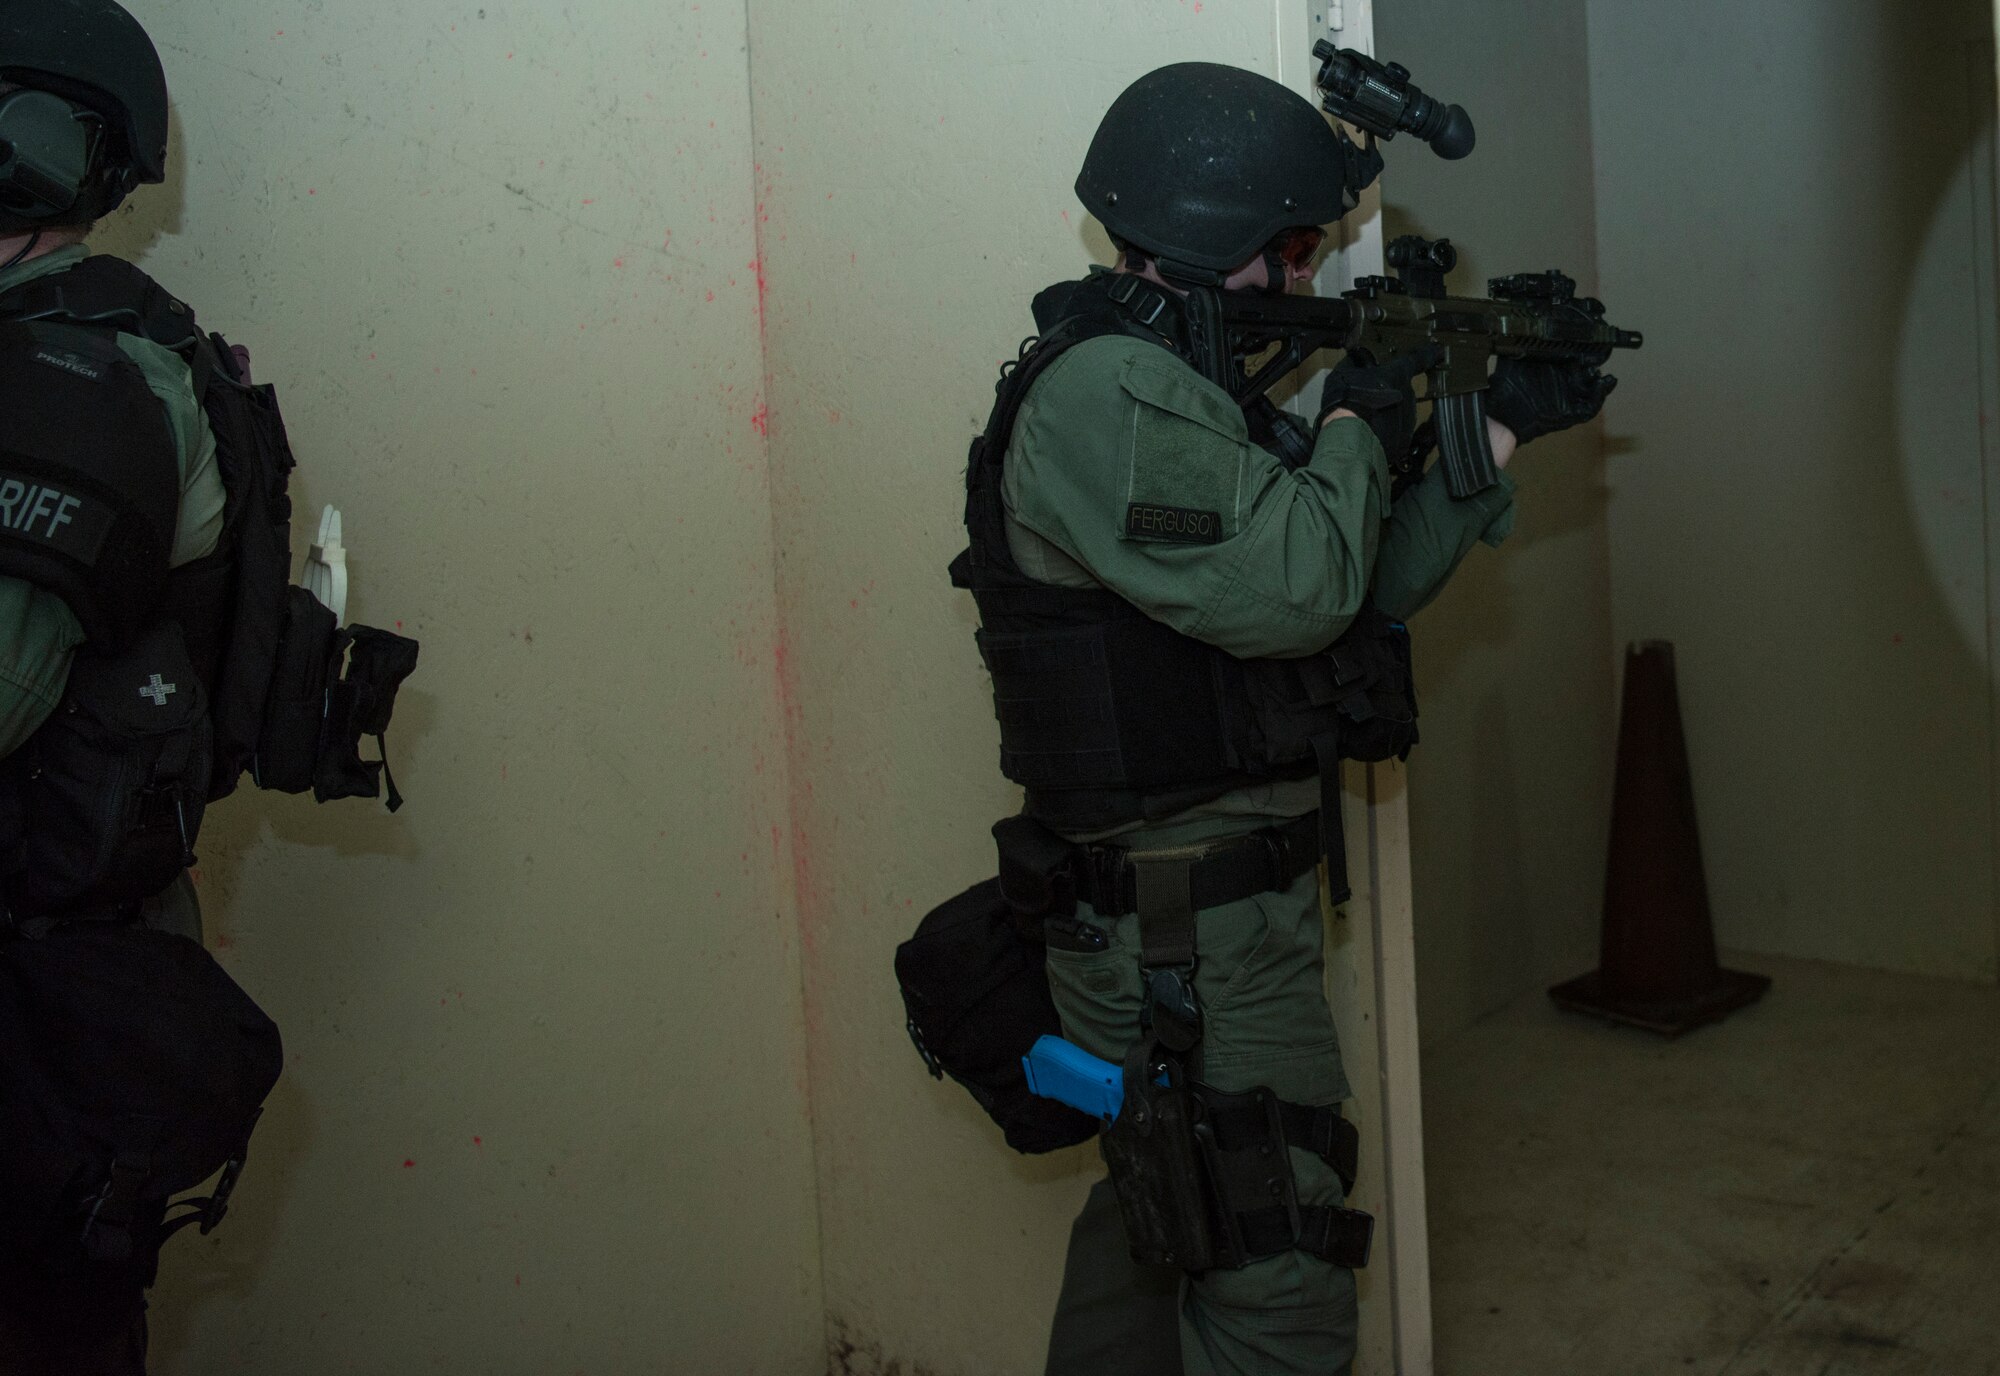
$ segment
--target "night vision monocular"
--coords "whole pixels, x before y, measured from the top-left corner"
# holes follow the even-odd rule
[[[1475,132],[1471,118],[1461,106],[1436,100],[1411,82],[1409,70],[1396,63],[1382,63],[1354,49],[1339,49],[1325,39],[1314,45],[1313,56],[1322,63],[1316,80],[1327,112],[1385,141],[1402,131],[1413,134],[1446,160],[1459,160],[1474,150]]]

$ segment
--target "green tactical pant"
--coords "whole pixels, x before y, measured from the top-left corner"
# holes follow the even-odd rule
[[[1198,1376],[1348,1376],[1357,1343],[1356,1287],[1353,1271],[1294,1250],[1234,1270],[1218,1269],[1196,1276],[1131,1260],[1113,1189],[1100,1180],[1075,1222],[1051,1339],[1047,1376],[1159,1376],[1179,1370]],[[1317,873],[1308,873],[1283,893],[1269,893],[1198,912],[1196,986],[1206,1019],[1199,1078],[1225,1092],[1267,1086],[1284,1099],[1315,1106],[1338,1103],[1350,1095],[1323,986],[1323,929]],[[1107,920],[1080,905],[1078,917],[1111,935],[1101,953],[1049,948],[1047,971],[1067,1038],[1097,1055],[1117,1063],[1140,1034],[1140,927],[1136,914]],[[1310,1152],[1290,1152],[1301,1204],[1337,1205],[1343,1198],[1337,1173]],[[1144,844],[1186,844],[1154,833]]]

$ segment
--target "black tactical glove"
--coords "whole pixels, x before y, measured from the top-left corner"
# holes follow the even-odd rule
[[[1416,401],[1411,383],[1415,376],[1432,368],[1440,355],[1434,346],[1378,364],[1364,362],[1350,351],[1328,375],[1321,395],[1320,416],[1343,406],[1368,423],[1382,445],[1391,470],[1400,473],[1409,466],[1411,444],[1416,425]]]
[[[1617,377],[1601,373],[1596,366],[1581,362],[1502,358],[1496,367],[1486,399],[1486,414],[1511,430],[1522,445],[1538,437],[1574,426],[1595,417],[1617,384]]]

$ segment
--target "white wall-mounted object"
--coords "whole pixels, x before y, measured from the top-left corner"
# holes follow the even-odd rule
[[[332,612],[338,622],[344,622],[348,588],[348,574],[345,549],[342,539],[342,514],[330,504],[323,508],[317,539],[310,548],[302,574],[301,585]]]

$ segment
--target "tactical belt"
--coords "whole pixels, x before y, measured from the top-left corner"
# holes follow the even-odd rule
[[[1318,864],[1322,851],[1318,812],[1207,847],[1186,865],[1188,906],[1197,911],[1222,905],[1267,892],[1282,891]],[[1140,873],[1146,862],[1133,860],[1131,848],[1100,843],[1081,848],[1080,863],[1073,867],[1077,899],[1090,905],[1100,916],[1115,917],[1140,911]]]

